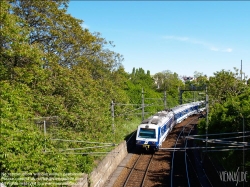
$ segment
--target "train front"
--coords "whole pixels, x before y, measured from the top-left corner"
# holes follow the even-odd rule
[[[137,148],[141,148],[147,150],[151,149],[153,150],[157,150],[159,149],[158,132],[157,125],[149,124],[140,124],[138,127],[137,131],[136,140],[136,146]]]

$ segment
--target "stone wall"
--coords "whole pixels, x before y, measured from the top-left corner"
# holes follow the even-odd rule
[[[85,174],[83,176],[78,182],[78,183],[72,186],[76,187],[103,187],[106,181],[109,177],[115,170],[120,163],[125,157],[128,153],[127,152],[127,148],[126,141],[125,141],[120,144],[105,157],[98,165],[89,175]]]

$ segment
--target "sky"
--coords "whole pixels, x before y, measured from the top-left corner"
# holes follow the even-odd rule
[[[195,71],[211,77],[214,73],[223,70],[229,70],[234,72],[234,67],[240,69],[242,59],[243,71],[250,79],[250,1],[116,1],[112,1],[70,1],[68,9],[68,13],[74,17],[84,21],[81,27],[89,29],[91,33],[98,32],[108,41],[113,41],[116,47],[110,49],[124,56],[124,60],[122,64],[127,72],[131,73],[133,68],[142,68],[146,71],[149,70],[152,75],[156,73],[168,70],[181,76],[193,76]]]

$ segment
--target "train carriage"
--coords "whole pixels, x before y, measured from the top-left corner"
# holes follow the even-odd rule
[[[185,104],[175,107],[170,110],[166,110],[158,112],[152,116],[147,119],[143,120],[141,124],[138,126],[136,138],[136,145],[138,148],[142,148],[146,150],[153,149],[153,150],[157,150],[161,147],[167,136],[175,125],[176,124],[181,122],[187,118],[192,115],[197,114],[202,110],[204,105],[204,101],[196,101],[198,102],[194,102],[186,104]]]
[[[158,150],[160,146],[161,148],[162,143],[166,138],[169,133],[173,127],[174,125],[174,116],[172,112],[166,111],[162,111],[157,113],[149,118],[145,120],[138,126],[136,142],[137,147],[145,148],[146,150],[151,149]]]

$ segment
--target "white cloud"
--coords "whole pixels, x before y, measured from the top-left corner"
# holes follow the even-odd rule
[[[226,52],[232,52],[233,51],[232,48],[228,48],[222,51]]]
[[[187,37],[174,36],[170,35],[172,36],[165,36],[162,38],[169,40],[175,40],[184,42],[188,42],[188,43],[200,45],[207,48],[208,49],[212,51],[225,52],[231,52],[233,51],[232,48],[222,49],[218,48],[211,44],[203,41],[201,41]]]

